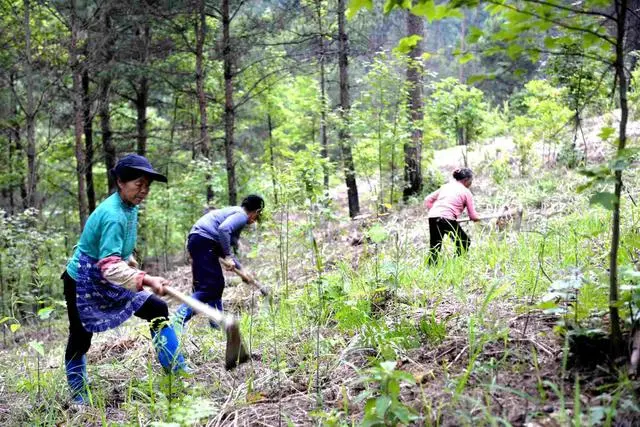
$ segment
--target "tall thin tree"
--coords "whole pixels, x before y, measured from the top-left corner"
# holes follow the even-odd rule
[[[338,134],[342,153],[342,157],[348,196],[349,214],[352,219],[359,214],[360,210],[355,168],[352,154],[349,127],[350,99],[349,92],[348,67],[348,38],[346,30],[345,4],[346,0],[338,0],[338,31],[339,51],[338,55],[339,77],[340,107],[341,122]]]
[[[222,0],[221,9],[221,15],[223,34],[222,42],[223,48],[224,88],[225,96],[224,121],[225,136],[224,143],[226,163],[228,194],[228,198],[229,204],[233,205],[237,204],[237,188],[235,168],[234,151],[235,143],[234,138],[235,116],[235,109],[233,100],[234,84],[233,79],[234,75],[233,70],[233,57],[230,26],[233,18],[230,12],[229,0]]]
[[[38,181],[36,155],[36,137],[35,133],[36,121],[36,111],[34,95],[33,65],[32,60],[32,52],[31,45],[32,41],[30,16],[31,8],[30,0],[24,0],[23,4],[24,8],[25,55],[25,70],[26,108],[25,108],[27,143],[26,151],[27,161],[27,194],[26,205],[30,207],[36,207],[37,181]]]
[[[405,186],[403,192],[403,199],[406,201],[409,197],[419,194],[422,189],[421,155],[422,147],[423,106],[422,95],[423,90],[421,65],[419,61],[422,55],[422,39],[424,32],[424,26],[422,18],[411,13],[407,13],[407,31],[408,35],[418,35],[420,38],[409,53],[409,58],[406,72],[409,89],[409,103],[408,101],[411,135],[410,140],[406,141],[404,147],[405,162],[404,171],[404,176]]]
[[[86,222],[88,214],[88,206],[86,190],[85,174],[86,162],[83,141],[84,126],[83,111],[82,69],[80,59],[80,23],[78,17],[76,0],[70,0],[70,24],[71,38],[69,48],[69,59],[72,76],[72,92],[74,112],[74,130],[75,142],[76,174],[78,186],[77,190],[79,219],[81,228],[83,228]]]
[[[205,87],[204,85],[206,77],[204,63],[204,46],[207,32],[205,8],[205,0],[198,0],[197,7],[196,32],[196,87],[200,116],[200,141],[201,153],[204,158],[209,159],[210,157],[211,142],[208,130],[207,107]],[[206,191],[207,203],[211,202],[214,196],[212,187],[210,183],[210,175],[206,174]]]

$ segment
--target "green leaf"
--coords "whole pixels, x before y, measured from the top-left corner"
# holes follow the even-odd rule
[[[598,136],[602,141],[606,141],[614,134],[615,130],[613,127],[602,127],[600,131],[598,135]]]
[[[385,228],[380,225],[381,224],[376,224],[370,228],[367,232],[368,237],[375,243],[380,243],[387,239],[388,233]],[[395,367],[395,362],[393,362],[393,363]]]
[[[472,27],[469,32],[469,34],[467,37],[468,42],[471,43],[475,43],[484,35],[483,30],[477,27]]]
[[[10,317],[2,317],[4,318],[0,319],[0,324],[7,322],[8,320],[12,320],[14,318]]]
[[[615,203],[617,199],[614,193],[608,192],[596,192],[590,199],[590,204],[594,205],[597,204],[603,207],[608,210],[613,210]]]
[[[388,387],[389,395],[395,398],[399,397],[400,391],[400,387],[398,381],[389,381]]]
[[[411,0],[387,0],[384,5],[383,10],[384,14],[388,14],[395,8],[410,9],[411,7]]]
[[[550,36],[549,37],[545,37],[543,43],[545,47],[549,49],[553,49],[557,47],[559,43],[558,44],[558,39]]]
[[[523,47],[517,44],[511,44],[507,49],[507,55],[508,55],[510,59],[516,59],[524,49]]]
[[[42,343],[37,341],[30,341],[28,346],[38,353],[40,356],[44,357],[45,356],[45,352],[44,347]]]
[[[483,81],[489,78],[488,77],[488,76],[484,74],[475,74],[477,75],[472,75],[467,79],[467,83],[470,85],[472,85],[475,83]]]
[[[436,19],[449,18],[463,19],[464,15],[458,8],[453,8],[443,5],[437,7]]]
[[[383,396],[378,397],[375,402],[375,411],[378,418],[383,419],[387,410],[391,404],[391,399],[387,396],[383,395]]]
[[[373,7],[373,0],[350,0],[345,14],[348,19],[352,19],[363,7],[371,11]]]
[[[380,365],[383,369],[385,371],[389,373],[390,373],[394,370],[395,370],[396,365],[396,361],[383,361],[385,362],[381,362]]]
[[[472,53],[468,52],[467,52],[458,59],[458,61],[460,64],[464,64],[474,59],[474,55]]]
[[[364,408],[364,412],[367,414],[369,414],[374,415],[376,411],[376,399],[370,398],[372,399],[367,400],[367,401]]]
[[[419,41],[422,40],[422,37],[418,35],[410,35],[399,40],[398,45],[392,50],[397,53],[406,54],[415,48]]]
[[[43,308],[42,308],[37,311],[37,316],[42,320],[50,319],[49,318],[54,309],[53,307],[45,307]]]
[[[436,15],[436,9],[433,0],[427,0],[429,1],[420,2],[411,8],[411,13],[417,16],[421,16],[427,18],[428,21],[431,22],[433,21]]]
[[[22,326],[18,323],[14,323],[10,325],[10,329],[12,333],[14,333]]]
[[[577,186],[576,191],[579,194],[590,188],[594,185],[595,181],[596,180],[591,180],[587,182],[579,185]]]

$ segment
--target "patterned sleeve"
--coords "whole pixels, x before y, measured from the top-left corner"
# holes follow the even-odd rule
[[[103,227],[100,241],[98,266],[104,278],[110,282],[127,288],[134,291],[140,291],[143,287],[144,272],[128,265],[127,260],[122,259],[122,252],[124,244],[125,228],[125,222],[116,220],[109,220]]]
[[[143,288],[143,283],[145,272],[133,267],[129,266],[128,263],[118,256],[111,256],[101,259],[97,264],[97,265],[105,279],[112,283],[125,287],[133,291],[141,291]]]

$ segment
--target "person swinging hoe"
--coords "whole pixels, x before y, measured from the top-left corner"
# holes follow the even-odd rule
[[[167,178],[156,171],[145,157],[133,154],[123,157],[110,172],[116,180],[117,191],[102,202],[88,218],[77,246],[62,275],[69,322],[69,335],[65,353],[65,368],[73,404],[87,404],[91,398],[87,384],[86,354],[90,347],[93,334],[117,327],[133,315],[149,321],[153,343],[160,364],[167,373],[188,372],[174,329],[168,322],[168,306],[159,296],[165,295],[168,282],[162,277],[152,276],[139,269],[132,254],[137,240],[138,206],[149,194],[152,181],[167,182]],[[155,294],[143,289],[145,286],[151,288]]]
[[[481,220],[474,207],[473,195],[469,189],[473,181],[473,174],[470,168],[461,168],[453,171],[453,180],[427,196],[423,204],[428,211],[430,242],[430,249],[428,261],[430,265],[436,264],[439,256],[444,236],[451,234],[456,246],[458,256],[467,251],[470,245],[470,238],[459,224],[458,219],[462,212],[467,209],[470,220],[476,222]]]
[[[231,247],[236,244],[244,227],[259,220],[265,205],[263,198],[257,195],[249,195],[242,201],[241,206],[233,206],[210,211],[201,217],[193,226],[188,237],[187,248],[192,260],[193,292],[192,297],[218,310],[223,311],[222,295],[225,287],[225,280],[222,268],[228,271],[234,271],[246,281],[256,283],[252,276],[242,271],[242,267],[239,261],[231,252]],[[173,323],[181,328],[192,318],[194,311],[190,306],[184,304],[179,307],[174,316]],[[217,329],[218,325],[211,321],[210,326]]]

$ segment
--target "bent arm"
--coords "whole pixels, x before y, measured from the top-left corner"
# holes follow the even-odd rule
[[[475,209],[474,203],[473,196],[469,191],[466,196],[466,198],[465,202],[469,217],[472,221],[479,221],[480,219]]]
[[[440,188],[430,194],[425,198],[424,205],[427,209],[431,209],[438,197],[440,192]]]
[[[237,259],[231,254],[231,241],[234,234],[238,235],[247,223],[247,219],[246,215],[240,212],[238,212],[231,215],[222,222],[218,228],[219,236],[219,242],[222,249],[223,255],[225,258],[230,257],[235,261],[237,269],[241,267]]]
[[[143,271],[133,267],[129,266],[127,262],[118,255],[113,255],[102,259],[97,264],[97,265],[105,279],[110,282],[127,288],[133,291],[142,291],[146,273]]]
[[[123,286],[133,291],[138,291],[142,290],[144,279],[146,273],[135,266],[128,264],[129,259],[123,259],[122,249],[124,245],[125,226],[123,221],[115,219],[105,223],[101,235],[99,253],[99,261],[97,265],[101,272],[104,279],[112,283]]]

